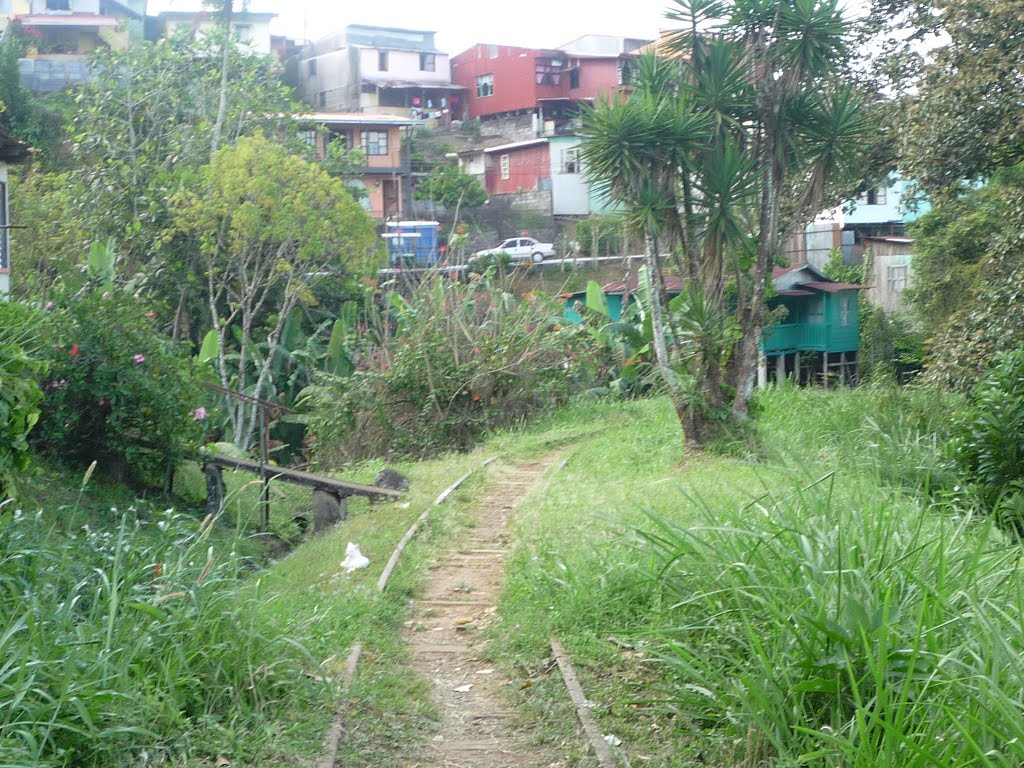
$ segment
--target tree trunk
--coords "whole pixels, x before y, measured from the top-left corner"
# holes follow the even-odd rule
[[[684,454],[692,447],[694,439],[693,430],[693,421],[686,405],[683,391],[677,375],[671,366],[665,337],[666,333],[665,320],[660,287],[661,280],[660,257],[657,237],[649,233],[645,237],[647,262],[646,279],[651,305],[652,332],[656,366],[668,390],[670,398],[684,433]]]
[[[736,347],[733,370],[735,393],[732,405],[733,414],[744,417],[749,413],[749,402],[753,392],[760,352],[766,289],[771,272],[772,258],[777,246],[779,209],[781,198],[782,169],[778,166],[774,156],[776,141],[774,127],[766,123],[763,148],[764,158],[762,196],[760,206],[760,234],[753,274],[753,283],[749,302],[741,310],[741,338]]]
[[[223,0],[224,4],[223,11],[223,32],[220,93],[218,111],[212,140],[211,155],[217,153],[222,135],[224,123],[226,118],[230,55],[231,47],[231,21],[233,6],[233,0]]]

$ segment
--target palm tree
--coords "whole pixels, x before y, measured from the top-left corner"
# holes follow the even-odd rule
[[[657,361],[691,447],[712,434],[706,428],[724,406],[721,363],[729,358],[728,381],[736,391],[731,406],[738,417],[746,414],[760,350],[766,290],[774,257],[785,236],[808,222],[845,179],[854,188],[858,164],[868,145],[868,115],[862,99],[841,81],[847,59],[846,40],[851,29],[837,8],[837,0],[677,0],[669,18],[683,22],[672,43],[677,55],[671,60],[646,57],[639,62],[636,92],[629,100],[602,102],[585,114],[583,157],[590,178],[603,181],[611,197],[621,202],[646,237],[649,272],[657,287],[662,270],[662,252],[684,253],[685,263],[677,263],[680,272],[699,287],[683,305],[700,317],[680,320],[689,332],[671,334],[676,342],[688,335],[698,353],[688,357],[701,395],[685,397],[660,334],[655,332]],[[728,281],[733,282],[738,338],[727,352],[730,325],[709,321],[722,315]],[[666,326],[674,321],[660,306],[652,312]]]
[[[604,182],[609,196],[625,205],[629,223],[644,235],[647,267],[645,273],[651,300],[651,315],[656,365],[682,425],[686,441],[692,443],[696,432],[694,421],[695,412],[670,359],[666,338],[668,326],[664,303],[663,253],[678,243],[686,226],[679,213],[678,191],[681,184],[680,178],[694,153],[708,142],[710,136],[708,115],[690,108],[688,99],[675,88],[677,66],[647,56],[639,64],[637,90],[628,101],[603,101],[586,113],[584,119],[583,161],[590,177]]]

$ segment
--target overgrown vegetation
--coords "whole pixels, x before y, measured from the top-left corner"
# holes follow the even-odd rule
[[[760,458],[707,458],[681,475],[674,465],[671,410],[664,399],[562,415],[562,421],[601,419],[610,429],[570,453],[568,466],[523,513],[518,529],[523,544],[513,561],[494,652],[533,675],[530,699],[537,710],[561,707],[559,686],[543,674],[549,634],[558,634],[574,651],[604,733],[617,734],[628,761],[699,761],[712,765],[1014,765],[1024,757],[1015,705],[1024,689],[1024,671],[1014,639],[1020,630],[1019,546],[988,517],[978,515],[946,450],[959,400],[927,389],[877,388],[843,392],[805,391],[789,387],[759,392]]]
[[[493,428],[517,424],[530,416],[561,405],[590,380],[587,339],[563,325],[560,304],[539,296],[522,297],[511,292],[511,280],[488,273],[465,284],[436,279],[422,284],[408,297],[389,291],[385,306],[367,305],[365,332],[356,339],[352,354],[356,369],[346,377],[322,375],[318,385],[307,390],[308,421],[315,438],[319,460],[328,464],[379,455],[421,455],[448,447],[467,449]]]

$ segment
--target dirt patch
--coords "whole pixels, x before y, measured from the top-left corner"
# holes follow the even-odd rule
[[[514,683],[487,662],[480,633],[494,615],[504,573],[504,561],[511,543],[507,524],[521,500],[540,482],[543,474],[557,459],[554,455],[538,463],[515,467],[498,467],[492,488],[477,506],[472,527],[467,528],[460,541],[427,574],[422,597],[416,601],[403,637],[410,647],[411,665],[415,673],[432,682],[432,697],[440,715],[439,729],[424,747],[405,757],[405,765],[414,768],[550,768],[569,764],[532,741],[533,730],[520,724],[510,711],[506,687]]]

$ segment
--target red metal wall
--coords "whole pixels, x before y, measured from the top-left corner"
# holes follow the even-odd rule
[[[487,153],[487,166],[485,174],[485,185],[489,194],[501,194],[512,193],[522,190],[537,190],[539,179],[550,177],[550,150],[547,142],[504,152]],[[509,179],[505,180],[501,178],[501,168],[500,157],[503,153],[509,155]]]
[[[576,99],[605,97],[609,97],[617,91],[618,83],[617,58],[600,58],[588,59],[584,58],[579,60],[580,80],[580,88],[567,91],[569,96]]]
[[[537,108],[537,98],[557,98],[565,95],[568,85],[568,75],[562,73],[560,85],[537,85],[536,68],[538,58],[560,57],[564,62],[567,58],[555,52],[497,45],[497,58],[489,58],[489,45],[479,44],[451,58],[453,82],[466,88],[466,116],[471,118]],[[477,97],[477,75],[493,74],[494,95],[481,98]]]

